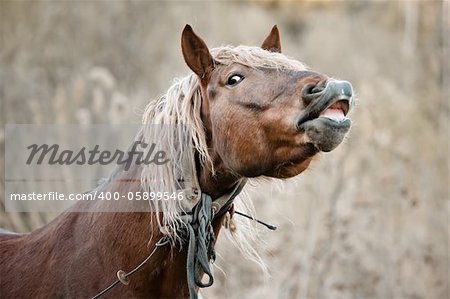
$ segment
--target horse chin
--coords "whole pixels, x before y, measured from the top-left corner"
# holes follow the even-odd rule
[[[292,160],[287,161],[280,164],[276,167],[270,171],[262,174],[263,176],[281,179],[285,179],[297,176],[308,168],[311,162],[319,151],[311,144],[303,144],[303,150],[302,157],[297,157]]]
[[[336,120],[324,117],[320,117],[315,119],[305,122],[302,127],[309,142],[315,146],[319,151],[326,152],[332,151],[334,149],[341,143],[345,137],[351,126],[351,120],[347,118],[340,120]]]

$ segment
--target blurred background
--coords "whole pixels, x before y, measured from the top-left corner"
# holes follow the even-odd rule
[[[180,49],[180,33],[186,23],[191,24],[211,48],[226,44],[260,45],[274,24],[279,24],[284,53],[305,63],[314,70],[352,82],[359,99],[358,107],[353,112],[354,126],[346,142],[333,152],[321,155],[308,170],[297,178],[281,182],[267,181],[246,188],[253,199],[259,217],[279,227],[275,232],[261,231],[261,253],[269,268],[270,277],[263,276],[259,266],[247,260],[223,238],[219,239],[217,264],[223,271],[215,270],[215,285],[202,293],[208,298],[449,298],[449,50],[449,3],[437,1],[372,2],[362,1],[312,1],[302,2],[276,1],[188,2],[27,2],[1,1],[0,6],[0,89],[1,125],[19,123],[42,124],[65,123],[139,123],[146,103],[164,93],[174,79],[188,74]],[[31,213],[4,213],[4,207],[0,211],[0,226],[25,233],[45,224],[56,215]],[[1,197],[4,206],[4,128],[0,133]]]

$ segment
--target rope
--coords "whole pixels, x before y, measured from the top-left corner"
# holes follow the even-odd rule
[[[198,297],[196,287],[203,288],[211,286],[214,281],[209,262],[215,260],[215,253],[214,246],[215,238],[211,222],[214,216],[212,212],[212,200],[210,196],[206,194],[202,194],[201,200],[195,208],[193,216],[191,220],[187,225],[189,233],[189,240],[187,260],[187,279],[190,297],[190,299],[197,299]],[[200,280],[202,270],[208,277],[208,282],[203,282]]]
[[[118,279],[117,279],[107,287],[93,297],[91,299],[95,299],[99,298],[110,290],[120,282],[124,284],[124,285],[128,285],[129,281],[129,277],[132,275],[142,267],[144,266],[147,261],[151,258],[158,248],[165,245],[169,243],[169,239],[168,236],[163,236],[155,245],[155,246],[151,253],[137,266],[130,271],[131,272],[125,273],[122,269],[117,272]]]
[[[213,228],[211,223],[215,216],[221,215],[227,212],[235,197],[240,193],[247,180],[242,180],[236,185],[231,193],[221,197],[213,202],[211,197],[202,192],[200,200],[194,208],[193,213],[186,214],[187,217],[186,222],[185,231],[178,232],[183,236],[183,242],[188,242],[188,250],[186,267],[187,273],[187,280],[190,299],[198,299],[196,287],[203,288],[213,285],[214,280],[210,266],[210,261],[215,261],[216,256],[214,247],[215,239]],[[121,270],[117,272],[118,279],[96,295],[91,299],[97,299],[121,282],[124,286],[129,284],[129,277],[145,265],[158,248],[170,242],[169,236],[165,234],[155,245],[155,247],[149,255],[137,266],[127,273]],[[253,220],[263,225],[272,230],[276,230],[275,226],[268,224],[240,212],[234,211],[237,214]],[[208,277],[208,281],[204,282],[201,280],[202,272]]]
[[[204,288],[212,285],[214,281],[209,262],[214,261],[216,257],[214,247],[215,237],[211,222],[214,216],[212,209],[212,200],[210,196],[206,194],[202,194],[201,199],[195,208],[191,220],[187,223],[188,243],[187,268],[187,277],[190,299],[198,299],[196,287]],[[97,299],[121,282],[125,285],[128,285],[130,276],[140,269],[153,255],[159,247],[168,243],[169,239],[167,235],[159,240],[150,254],[136,267],[127,273],[121,270],[117,272],[118,279],[96,295],[91,299]],[[201,274],[202,270],[208,277],[208,281],[204,283],[200,280]]]
[[[235,214],[239,215],[252,220],[255,221],[260,224],[265,226],[266,227],[271,230],[276,230],[277,228],[276,226],[269,224],[258,219],[243,213],[238,211],[234,211]]]

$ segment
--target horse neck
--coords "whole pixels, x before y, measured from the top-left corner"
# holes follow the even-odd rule
[[[89,269],[89,273],[102,274],[94,277],[96,287],[91,292],[100,291],[99,286],[107,285],[115,278],[115,274],[120,269],[128,271],[137,266],[155,247],[157,241],[163,236],[155,221],[156,213],[140,212],[106,212],[102,213],[68,212],[62,214],[51,223],[29,235],[31,243],[37,243],[36,248],[55,248],[59,252],[70,252],[72,259],[65,255],[57,260],[56,268],[65,268],[76,256],[77,263],[71,264],[74,269],[71,275],[80,276],[84,268]],[[140,284],[134,286],[130,285],[128,290],[140,290],[136,297],[184,297],[188,296],[186,273],[187,246],[183,246],[183,251],[166,245],[158,249],[146,265],[133,276],[131,284]],[[116,169],[111,178],[95,189],[102,192],[121,192],[125,193],[141,191],[140,175],[141,171],[138,166],[134,166],[126,172]],[[215,176],[203,168],[198,168],[200,185],[203,191],[208,190],[214,198],[226,193],[235,180],[219,166]],[[217,239],[225,214],[212,221],[213,229]],[[95,201],[95,203],[81,202],[76,204],[107,204],[107,202]],[[127,183],[120,184],[121,179],[125,179]]]
[[[154,213],[144,213],[117,213],[100,217],[109,217],[103,220],[99,218],[97,222],[99,226],[107,226],[106,231],[103,227],[102,246],[108,247],[112,239],[127,246],[121,246],[115,255],[122,257],[121,264],[128,263],[122,268],[131,269],[141,262],[142,258],[152,251],[158,241],[163,235],[156,224]],[[164,286],[174,286],[168,289],[148,290],[153,297],[156,293],[160,293],[162,297],[181,297],[188,295],[187,288],[186,272],[187,246],[183,246],[182,251],[166,246],[157,250],[157,254],[150,259],[147,266],[140,270],[139,277],[132,279],[137,282],[146,282],[140,289],[144,290],[148,287],[157,285]],[[199,182],[202,189],[211,190],[213,198],[220,196],[226,193],[236,180],[227,174],[220,168],[218,173],[214,176],[204,168],[200,168]],[[104,185],[102,190],[115,192],[120,188],[119,192],[141,191],[140,180],[131,180],[130,184],[124,184],[128,187],[117,187],[114,183]],[[217,240],[225,215],[224,214],[212,221],[213,231]],[[140,169],[134,169],[130,171],[136,176],[140,174]],[[124,174],[118,173],[116,177],[121,179]],[[115,273],[118,269],[110,269]],[[134,256],[129,256],[132,251]]]
[[[212,173],[211,168],[207,165],[203,167],[198,167],[197,175],[200,187],[203,193],[205,193],[211,196],[213,200],[229,192],[232,187],[238,182],[241,177],[234,174],[226,169],[223,162],[218,154],[214,152],[211,152],[210,155],[212,159],[212,163],[214,166],[214,173]]]

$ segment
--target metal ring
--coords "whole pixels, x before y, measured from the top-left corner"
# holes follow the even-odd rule
[[[125,285],[128,285],[130,281],[128,277],[127,277],[125,272],[123,270],[119,270],[117,273],[117,276],[120,282]]]
[[[211,209],[213,216],[220,210],[220,204],[216,203],[218,202],[213,202],[212,205]]]

